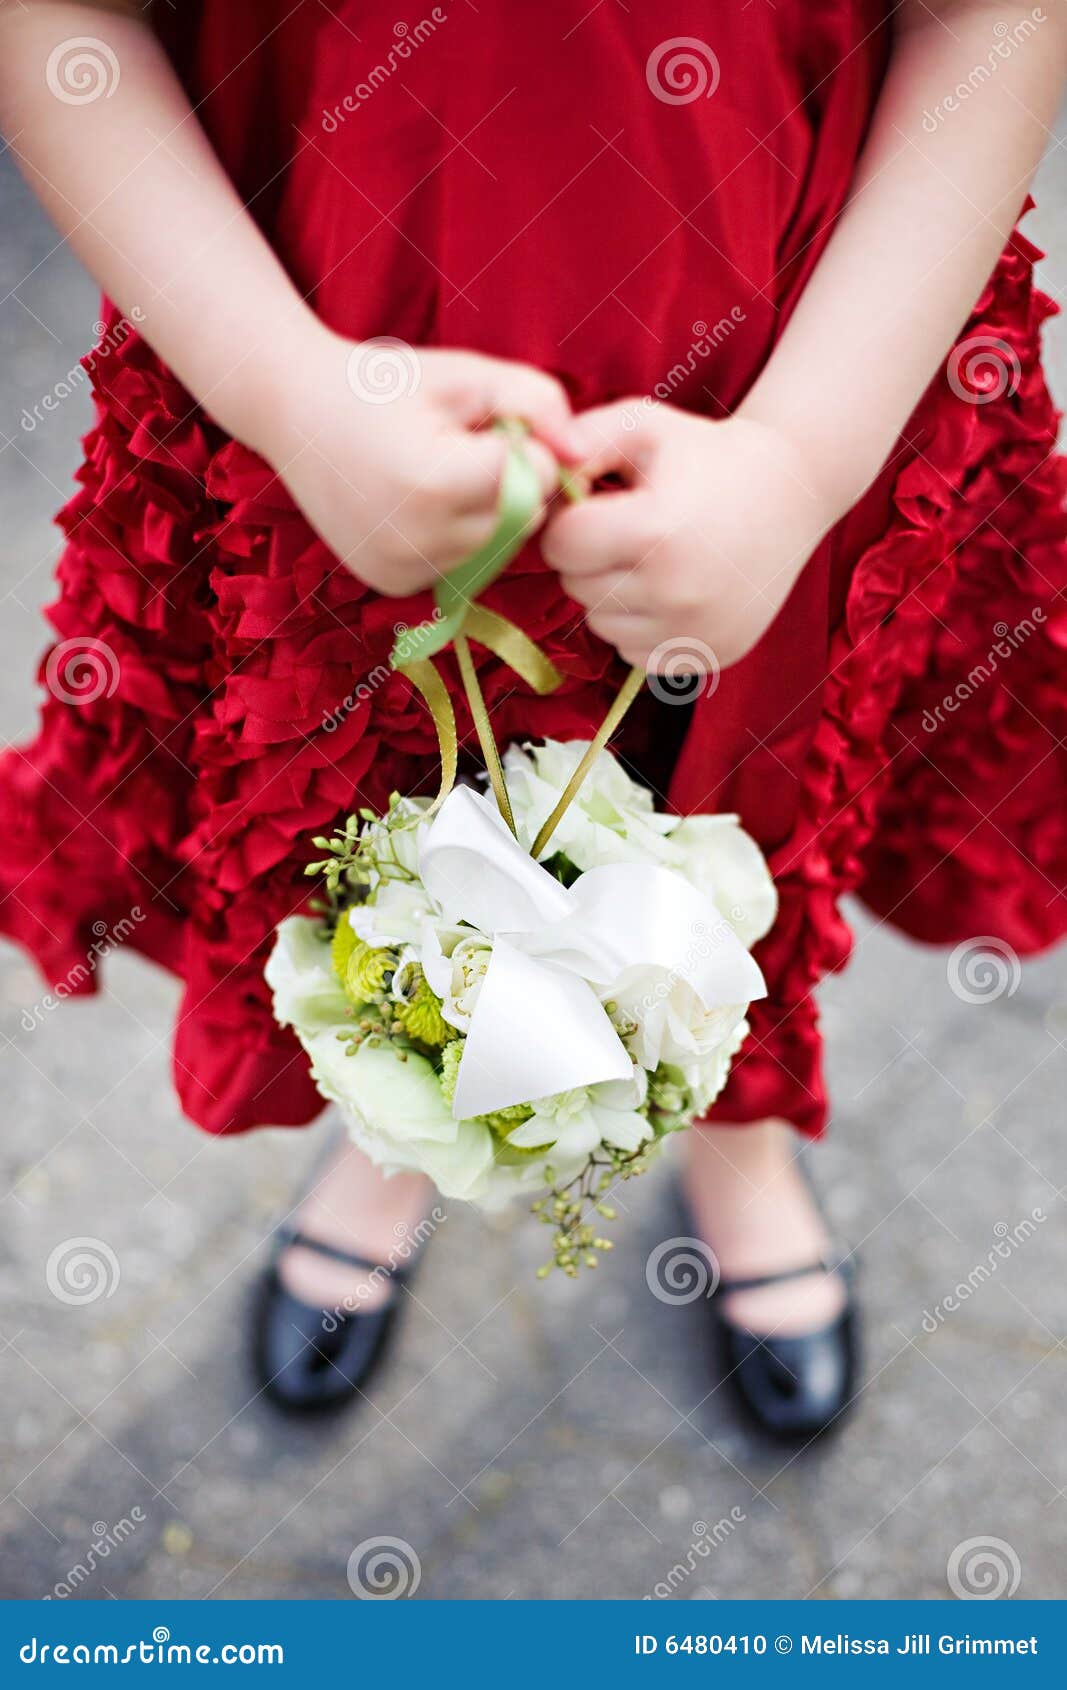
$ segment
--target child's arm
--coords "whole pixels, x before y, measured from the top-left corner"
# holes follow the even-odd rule
[[[473,435],[470,429],[495,414],[523,414],[557,454],[568,455],[569,406],[561,388],[549,377],[518,364],[461,353],[429,352],[399,360],[395,378],[407,394],[385,405],[360,399],[360,382],[374,391],[375,372],[351,344],[324,328],[302,300],[223,171],[139,5],[85,5],[63,0],[0,0],[0,123],[22,168],[64,237],[120,308],[135,318],[144,336],[218,423],[271,461],[317,530],[362,578],[386,592],[413,592],[475,548],[493,529],[505,447],[499,436]],[[74,38],[89,36],[101,45],[83,48],[80,72],[62,48]],[[92,85],[98,74],[102,93],[92,100],[68,98]],[[551,464],[541,459],[546,490],[552,483]]]
[[[594,469],[623,471],[633,490],[566,511],[550,527],[546,548],[595,629],[633,661],[646,662],[661,642],[685,630],[727,663],[743,655],[770,624],[815,544],[873,480],[968,314],[1012,229],[1045,145],[1067,70],[1067,4],[1056,0],[1031,8],[995,0],[906,0],[897,13],[892,61],[849,202],[780,342],[734,419],[714,424],[667,407],[613,406],[581,419]]]

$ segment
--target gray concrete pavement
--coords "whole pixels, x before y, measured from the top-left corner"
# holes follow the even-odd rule
[[[635,1597],[668,1586],[675,1597],[942,1597],[953,1552],[971,1539],[1002,1540],[992,1551],[1021,1597],[1063,1596],[1067,1495],[1064,1208],[1067,993],[1062,955],[1028,965],[1018,990],[990,1004],[964,1004],[949,988],[944,954],[917,949],[860,916],[854,965],[823,994],[835,1105],[834,1131],[813,1160],[837,1228],[860,1249],[868,1320],[866,1385],[852,1422],[828,1447],[792,1459],[743,1432],[706,1361],[700,1310],[657,1303],[643,1279],[649,1248],[680,1230],[666,1168],[629,1189],[615,1257],[579,1284],[537,1286],[525,1224],[450,1212],[409,1295],[404,1336],[368,1402],[344,1420],[309,1427],[280,1420],[254,1392],[245,1358],[246,1306],[267,1235],[322,1147],[322,1130],[212,1143],[180,1119],[168,1083],[168,1041],[177,990],[164,975],[127,955],[113,958],[108,995],[54,1012],[28,1033],[21,1016],[42,994],[28,963],[7,946],[0,953],[4,1130],[0,1152],[0,1596],[350,1597],[348,1557],[365,1540],[402,1539],[422,1597]],[[33,724],[33,677],[58,541],[48,520],[67,492],[88,410],[82,394],[29,434],[18,417],[76,362],[95,314],[95,294],[4,165],[0,172],[0,492],[3,520],[0,724],[13,740]],[[80,1307],[49,1290],[47,1262],[59,1244],[86,1236],[102,1242],[110,1293]],[[1067,292],[1067,197],[1061,151],[1048,163],[1031,235],[1053,253],[1048,280]],[[1067,394],[1067,339],[1058,327],[1050,339],[1059,392]],[[968,1286],[955,1311],[943,1305],[960,1281]]]

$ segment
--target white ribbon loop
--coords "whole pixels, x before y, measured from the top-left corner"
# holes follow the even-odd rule
[[[662,983],[685,982],[707,1009],[743,1005],[766,992],[760,969],[715,906],[681,875],[654,864],[610,864],[587,871],[567,889],[526,853],[486,797],[466,787],[450,793],[427,831],[420,850],[420,874],[426,888],[450,920],[467,922],[492,941],[492,956],[471,1017],[453,1100],[453,1114],[461,1120],[576,1087],[632,1076],[633,1064],[603,1005],[630,970],[654,970]],[[426,957],[436,976],[442,960]]]

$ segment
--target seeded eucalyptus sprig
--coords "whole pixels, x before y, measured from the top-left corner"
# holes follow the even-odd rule
[[[332,931],[341,912],[352,904],[361,902],[375,879],[412,881],[416,878],[398,859],[392,839],[393,832],[418,824],[419,816],[398,817],[395,812],[401,801],[399,793],[392,793],[384,818],[365,806],[347,817],[343,826],[331,836],[315,836],[311,844],[328,855],[307,864],[303,873],[308,877],[324,876],[326,900],[313,900],[312,908],[323,917],[327,928]]]
[[[605,1145],[591,1155],[574,1179],[561,1185],[553,1184],[546,1196],[534,1202],[531,1208],[543,1224],[553,1227],[553,1258],[537,1270],[537,1278],[544,1279],[556,1268],[574,1279],[581,1267],[596,1268],[601,1254],[614,1248],[611,1240],[597,1235],[596,1216],[610,1222],[616,1218],[616,1212],[603,1198],[617,1180],[628,1180],[646,1171],[652,1142],[647,1142],[632,1153]],[[550,1181],[554,1180],[553,1170],[548,1166],[545,1174]]]

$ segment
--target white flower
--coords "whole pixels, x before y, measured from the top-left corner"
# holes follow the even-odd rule
[[[364,853],[371,862],[391,867],[397,865],[409,875],[417,876],[419,843],[430,802],[427,798],[409,798],[397,799],[384,819],[363,824],[360,835]],[[388,872],[384,875],[376,872],[371,885],[377,886],[390,878]]]
[[[676,826],[676,819],[656,812],[649,789],[632,780],[614,756],[602,750],[553,835],[545,855],[561,852],[581,871],[610,862],[668,860],[663,838]],[[504,757],[505,775],[520,840],[528,850],[588,747],[588,741],[559,742],[548,740],[543,745],[511,746]]]
[[[699,815],[685,818],[675,826],[669,841],[676,854],[674,865],[714,903],[748,949],[771,929],[777,913],[777,892],[760,849],[732,815]]]
[[[358,937],[375,948],[384,947],[417,946],[421,944],[425,923],[438,912],[420,883],[390,880],[381,884],[372,901],[354,906],[348,913],[350,925]]]
[[[293,916],[280,925],[265,975],[274,992],[274,1012],[281,1024],[292,1025],[310,1060],[312,1075],[321,1094],[341,1106],[352,1135],[376,1163],[391,1171],[414,1168],[427,1172],[444,1195],[479,1201],[486,1195],[493,1166],[493,1140],[487,1128],[479,1122],[456,1121],[441,1092],[439,1078],[430,1062],[416,1053],[365,1041],[352,1053],[346,1046],[354,1028],[347,1014],[349,1006],[332,969],[329,943],[314,920]]]
[[[614,993],[616,1025],[622,1019],[636,1025],[625,1041],[638,1062],[651,1073],[662,1063],[683,1067],[704,1061],[733,1037],[747,1010],[746,1003],[706,1008],[692,986],[662,970],[647,970]]]
[[[452,952],[450,978],[442,1001],[444,1018],[460,1030],[465,1031],[469,1028],[492,952],[490,947],[479,934],[461,941]]]
[[[518,1148],[552,1147],[546,1154],[552,1161],[581,1162],[602,1144],[633,1152],[653,1132],[646,1117],[637,1110],[647,1091],[647,1075],[636,1067],[632,1081],[611,1081],[559,1093],[533,1102],[533,1116],[508,1133],[508,1143]]]
[[[283,921],[278,928],[274,946],[265,968],[265,977],[274,995],[274,1014],[280,1024],[311,1030],[344,1025],[348,1002],[332,967],[329,942],[324,937],[319,923],[309,918],[294,916]]]
[[[545,1184],[545,1163],[563,1186],[609,1149],[631,1155],[656,1137],[649,1116],[649,1090],[668,1127],[702,1116],[721,1090],[747,1031],[745,1003],[719,1001],[757,995],[764,983],[746,951],[775,920],[777,894],[761,852],[733,817],[672,817],[656,812],[651,795],[609,753],[601,753],[548,849],[562,852],[585,879],[566,889],[525,854],[587,747],[551,742],[508,752],[504,762],[520,839],[516,843],[482,796],[455,793],[428,823],[426,800],[398,800],[383,820],[364,826],[362,859],[371,869],[365,898],[343,917],[360,940],[398,953],[391,984],[393,1003],[406,1001],[425,979],[463,1044],[425,1055],[356,1026],[352,1006],[334,971],[330,940],[320,922],[299,916],[281,923],[266,972],[278,1021],[295,1029],[321,1094],[339,1105],[355,1140],[383,1170],[422,1170],[445,1194],[493,1207]],[[503,1133],[485,1119],[516,1101],[528,1105],[530,1115]],[[584,1085],[581,1081],[612,1072],[623,1077]],[[442,1069],[450,1075],[449,1098],[442,1092]],[[530,1099],[552,1084],[563,1089]]]

